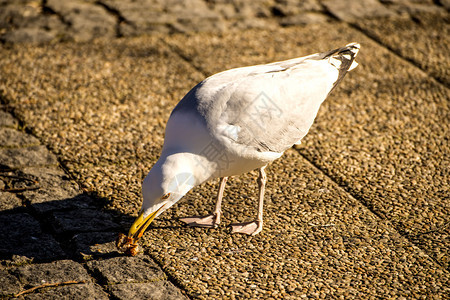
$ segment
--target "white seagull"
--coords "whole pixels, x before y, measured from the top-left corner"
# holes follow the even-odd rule
[[[263,229],[263,204],[266,175],[264,170],[267,164],[280,157],[287,149],[300,142],[310,129],[321,104],[348,72],[357,66],[355,59],[360,47],[359,43],[351,43],[344,47],[326,52],[269,64],[232,69],[208,77],[188,92],[173,110],[167,123],[164,143],[161,156],[144,180],[142,189],[143,202],[140,214],[132,225],[127,236],[122,235],[117,243],[119,249],[132,254],[137,246],[137,242],[153,219],[173,205],[194,187],[214,178],[221,178],[214,212],[210,216],[185,218],[181,220],[191,226],[214,227],[221,222],[221,204],[227,177],[259,169],[258,183],[259,187],[258,216],[254,221],[232,225],[232,232],[256,235]]]

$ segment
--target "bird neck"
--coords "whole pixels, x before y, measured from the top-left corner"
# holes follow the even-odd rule
[[[210,162],[206,159],[203,156],[188,152],[176,152],[164,151],[161,156],[157,164],[159,163],[163,177],[165,188],[169,190],[176,188],[178,191],[186,193],[190,189],[212,178],[213,173]]]

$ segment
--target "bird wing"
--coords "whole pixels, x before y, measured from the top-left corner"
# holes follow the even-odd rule
[[[220,139],[230,141],[233,148],[252,149],[259,152],[272,152],[281,153],[300,141],[308,132],[316,116],[320,106],[330,92],[342,79],[347,71],[355,67],[354,59],[359,49],[359,45],[354,43],[341,48],[326,52],[286,61],[230,70],[212,76],[199,84],[195,92],[197,109],[205,118],[208,127],[212,134]]]
[[[359,44],[354,43],[331,51],[274,63],[234,69],[216,74],[204,80],[189,92],[176,107],[172,114],[180,112],[190,112],[201,117],[211,135],[221,141],[228,148],[236,152],[281,153],[293,145],[299,143],[309,130],[316,116],[320,106],[330,92],[342,79],[348,70],[357,66],[354,60],[359,49]]]

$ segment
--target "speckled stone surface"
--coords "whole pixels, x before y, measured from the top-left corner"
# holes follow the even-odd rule
[[[421,68],[448,87],[450,86],[450,59],[448,54],[449,46],[448,37],[450,34],[450,25],[448,13],[436,14],[431,13],[421,14],[415,13],[412,17],[406,16],[392,20],[369,19],[363,20],[359,20],[355,23],[370,36],[379,41],[385,46],[394,51]],[[389,33],[395,32],[394,35]]]
[[[266,198],[264,231],[256,237],[231,235],[226,224],[251,219],[256,212],[256,172],[231,178],[225,192],[223,225],[216,229],[185,228],[177,218],[209,212],[213,206],[217,182],[208,183],[190,192],[185,198],[155,221],[143,238],[145,253],[156,259],[170,277],[192,297],[203,298],[288,298],[337,296],[348,297],[443,297],[448,291],[448,216],[449,206],[447,181],[448,150],[445,135],[448,130],[448,89],[419,69],[375,42],[356,29],[341,23],[325,24],[274,30],[252,30],[234,34],[208,34],[157,36],[94,42],[89,44],[59,44],[50,46],[4,49],[2,72],[6,75],[0,83],[4,96],[44,143],[59,156],[68,169],[85,188],[107,199],[107,207],[126,215],[135,214],[140,206],[140,182],[157,158],[162,145],[165,122],[177,101],[194,85],[206,76],[228,68],[280,60],[326,50],[353,41],[362,43],[358,68],[351,72],[323,106],[313,128],[302,144],[268,167],[268,186]]]
[[[448,59],[448,18],[443,8],[427,0],[373,1],[369,10],[355,3],[348,12],[336,1],[308,1],[296,8],[309,14],[297,14],[288,0],[271,2],[257,12],[233,2],[235,10],[220,2],[201,7],[210,16],[189,12],[197,21],[191,23],[161,19],[159,25],[145,23],[135,6],[106,0],[94,2],[70,1],[69,8],[83,7],[84,15],[75,17],[72,10],[60,6],[60,15],[72,15],[76,23],[67,26],[66,34],[75,40],[91,40],[95,26],[80,30],[80,19],[96,12],[104,14],[106,38],[86,43],[56,43],[44,45],[2,45],[0,49],[0,142],[1,182],[1,221],[15,232],[14,239],[8,239],[5,230],[0,232],[6,241],[1,250],[2,295],[11,295],[40,283],[22,275],[22,270],[48,270],[49,282],[61,282],[72,278],[58,278],[57,266],[81,271],[76,284],[42,290],[42,296],[86,295],[91,297],[122,299],[144,295],[161,298],[238,299],[366,298],[443,299],[449,294],[450,264],[449,118]],[[118,230],[127,230],[140,207],[142,179],[157,159],[163,143],[165,123],[173,107],[188,90],[205,77],[230,68],[288,59],[338,47],[354,41],[360,42],[359,66],[348,75],[322,106],[313,128],[300,145],[269,166],[264,216],[264,231],[255,237],[230,234],[229,223],[251,220],[256,214],[257,172],[231,177],[225,191],[222,224],[216,229],[187,228],[177,219],[212,212],[218,181],[207,183],[191,191],[177,204],[154,221],[142,240],[144,253],[135,258],[119,257],[113,241]],[[36,12],[30,13],[41,26],[44,17],[56,16],[57,10],[47,15]],[[210,32],[195,33],[204,20],[209,20]],[[22,228],[13,222],[21,216],[33,228]],[[45,264],[31,263],[27,257],[41,259]],[[58,2],[48,0],[43,6],[56,7]],[[309,23],[303,26],[279,27],[289,21],[291,25]],[[54,261],[67,256],[79,261]],[[147,7],[161,3],[141,0]],[[25,294],[31,298],[41,296],[39,292]],[[128,37],[150,31],[150,36]],[[161,35],[166,32],[187,32],[183,34]],[[8,6],[9,12],[20,8]],[[27,4],[28,11],[37,5]],[[115,35],[128,38],[111,39]],[[112,32],[110,24],[118,25]]]

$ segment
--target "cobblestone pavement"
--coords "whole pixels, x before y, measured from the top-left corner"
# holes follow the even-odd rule
[[[355,298],[448,299],[450,272],[449,116],[450,76],[448,0],[351,0],[183,1],[142,0],[56,1],[0,1],[0,201],[0,298],[140,299],[252,299]],[[206,76],[229,68],[286,59],[340,46],[353,41],[360,42],[359,67],[350,73],[324,104],[311,131],[303,143],[269,166],[264,231],[256,237],[231,235],[227,223],[249,220],[256,212],[256,172],[231,179],[225,193],[223,225],[216,229],[186,228],[177,218],[208,213],[213,207],[217,181],[196,188],[154,222],[143,238],[144,254],[127,258],[115,250],[114,240],[118,233],[126,231],[140,207],[140,183],[158,157],[162,144],[165,123],[174,105],[190,88]]]

